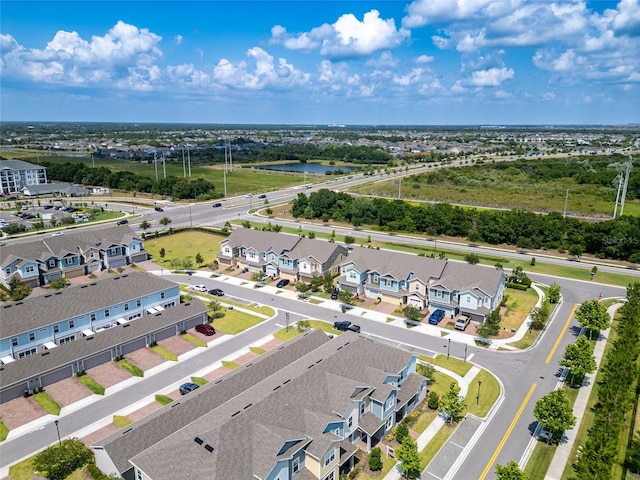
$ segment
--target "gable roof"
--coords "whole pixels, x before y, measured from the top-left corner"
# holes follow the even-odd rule
[[[252,248],[259,252],[265,252],[271,250],[279,254],[292,249],[301,238],[293,235],[264,231],[256,230],[248,228],[240,228],[233,231],[233,233],[220,243],[228,242],[233,248],[243,246],[247,248]]]
[[[348,251],[344,246],[326,241],[306,238],[300,238],[292,250],[288,253],[288,256],[297,259],[312,258],[321,263],[324,264],[331,260],[333,256],[334,262],[341,255],[346,256]]]
[[[420,278],[426,281],[430,278],[440,278],[448,261],[442,259],[438,259],[392,251],[363,248],[356,248],[350,253],[348,259],[340,265],[345,265],[349,263],[354,263],[357,270],[361,272],[368,271],[377,273],[382,276],[385,275],[390,275],[398,279],[405,279],[412,271],[414,274],[412,278]]]
[[[285,344],[284,349],[270,352],[253,361],[251,365],[235,369],[217,382],[203,386],[176,404],[170,404],[147,419],[134,423],[126,434],[115,433],[101,443],[122,473],[127,469],[122,460],[131,456],[131,462],[154,480],[182,480],[187,477],[217,480],[232,478],[252,478],[271,469],[277,458],[263,453],[281,448],[284,432],[294,432],[289,440],[300,439],[300,433],[311,439],[306,451],[319,459],[331,446],[340,443],[340,438],[331,432],[323,432],[327,424],[322,418],[340,420],[340,416],[333,410],[330,399],[332,395],[326,381],[328,373],[340,377],[343,383],[363,385],[359,370],[368,364],[381,371],[400,372],[413,356],[408,352],[361,337],[349,331],[330,340],[322,331],[307,332],[298,342],[307,342],[317,338],[322,339],[315,347],[293,352],[294,345]],[[262,446],[259,456],[247,451],[247,445],[255,445],[256,424],[260,424],[260,439],[273,444]],[[211,447],[205,450],[196,437]],[[254,381],[243,380],[249,375]],[[233,387],[237,383],[245,388]],[[263,429],[272,430],[268,435]]]
[[[476,294],[483,295],[495,296],[504,277],[504,272],[495,268],[479,265],[471,265],[466,263],[449,261],[446,266],[443,275],[434,285],[440,285],[450,291],[456,290],[461,292],[468,291]]]

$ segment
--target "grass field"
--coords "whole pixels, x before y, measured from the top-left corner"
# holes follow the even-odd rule
[[[171,259],[184,259],[189,257],[194,260],[198,252],[203,258],[203,266],[212,262],[216,259],[216,254],[220,252],[220,243],[225,237],[218,234],[199,231],[185,231],[173,234],[145,240],[145,248],[157,264],[166,268],[171,269]],[[165,257],[161,259],[160,251],[163,247],[165,250]]]
[[[226,334],[234,335],[246,330],[247,329],[260,323],[265,320],[263,318],[248,314],[234,309],[235,310],[226,310],[224,317],[216,319],[212,322],[212,324],[216,331]]]

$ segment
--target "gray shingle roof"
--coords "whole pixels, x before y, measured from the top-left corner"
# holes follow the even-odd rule
[[[339,439],[333,434],[314,429],[325,426],[308,411],[340,421],[340,416],[333,411],[330,399],[331,393],[326,381],[329,372],[361,385],[360,368],[369,365],[378,370],[400,372],[412,357],[410,353],[382,344],[378,344],[348,332],[329,341],[324,333],[317,331],[306,334],[308,338],[324,337],[321,343],[314,348],[296,352],[288,351],[289,345],[281,351],[287,362],[278,361],[279,352],[270,352],[253,361],[251,366],[237,369],[221,379],[220,383],[207,385],[190,394],[176,406],[169,405],[139,425],[134,423],[129,433],[113,435],[101,443],[123,472],[123,462],[127,457],[153,480],[182,480],[187,477],[216,480],[232,478],[253,478],[254,473],[266,471],[272,467],[276,458],[253,457],[248,461],[247,445],[253,445],[253,434],[256,421],[266,428],[272,426],[297,432],[304,426],[304,434],[313,439],[306,451],[320,458],[331,444],[338,445]],[[261,435],[264,442],[276,442],[261,451],[271,451],[281,447],[278,435]],[[210,452],[194,440],[197,436],[213,448]],[[243,388],[230,388],[233,382],[241,384]],[[254,381],[250,382],[239,377],[252,376]],[[271,368],[263,367],[262,362],[267,362]],[[277,369],[272,368],[275,363],[281,366]]]
[[[398,279],[406,279],[409,273],[413,273],[412,278],[420,278],[426,283],[431,278],[440,278],[448,261],[441,259],[429,258],[416,255],[390,251],[386,250],[379,250],[364,248],[356,248],[350,254],[346,261],[340,265],[344,265],[353,262],[358,271],[363,272],[368,270],[383,275],[389,275]]]
[[[338,259],[341,254],[346,257],[348,251],[344,246],[334,243],[317,239],[300,238],[299,242],[295,246],[291,251],[289,256],[296,259],[309,258],[313,258],[324,265],[333,258]]]
[[[462,291],[470,291],[482,296],[486,295],[493,296],[496,294],[504,276],[503,271],[490,267],[479,265],[472,265],[465,263],[448,261],[442,276],[439,280],[433,283],[434,286],[440,285],[451,291],[455,290]]]
[[[46,170],[46,167],[39,165],[34,164],[20,160],[13,159],[11,160],[4,160],[0,161],[0,169],[4,169],[6,168],[15,170],[19,171],[24,170],[31,170],[42,169]]]
[[[291,250],[295,245],[299,241],[300,237],[293,235],[263,231],[246,228],[238,228],[222,242],[228,242],[233,248],[243,246],[253,248],[259,252],[265,252],[271,250],[279,254],[285,251]]]
[[[30,297],[18,302],[3,302],[0,308],[0,323],[3,338],[39,328],[61,321],[84,315],[89,312],[130,301],[160,291],[176,287],[176,284],[157,276],[140,272],[134,271],[127,274],[105,278],[87,285],[73,286],[57,291],[52,291],[48,294]]]

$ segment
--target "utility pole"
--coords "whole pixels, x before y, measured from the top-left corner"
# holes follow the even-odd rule
[[[162,155],[163,167],[163,173],[165,180],[166,178],[166,162],[165,155],[164,151]]]
[[[190,179],[191,177],[191,169],[190,158],[190,154],[188,144],[187,146],[187,152],[188,170],[188,175]]]
[[[567,189],[566,192],[565,202],[564,206],[563,217],[564,219],[566,216],[567,206],[569,191],[569,189]]]
[[[184,150],[184,146],[182,147],[182,151],[183,169],[183,178],[186,178],[186,168],[185,159]]]
[[[622,193],[621,202],[620,215],[623,216],[625,202],[627,191],[630,174],[631,169],[632,165],[632,159],[631,155],[629,155],[629,159],[627,165],[625,176],[624,184]]]
[[[401,199],[401,189],[402,183],[402,179],[400,176],[399,180],[398,197],[398,199]]]
[[[158,178],[157,160],[157,152],[154,152],[154,158],[155,176],[156,181],[157,183],[159,179]]]
[[[618,184],[617,193],[616,197],[614,210],[613,219],[615,219],[617,215],[618,201],[619,203],[620,194],[623,180],[622,173],[620,173],[618,177]]]

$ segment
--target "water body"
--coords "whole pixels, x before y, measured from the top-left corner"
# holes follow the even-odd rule
[[[344,172],[352,172],[360,169],[356,167],[323,165],[318,163],[307,163],[293,162],[283,164],[265,165],[253,168],[268,170],[295,172],[303,173],[304,172],[311,174],[325,174],[326,171],[332,171],[341,170]]]

